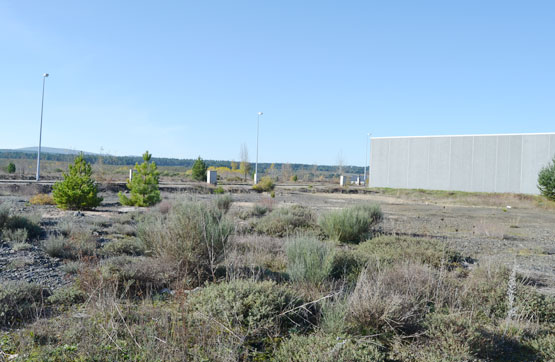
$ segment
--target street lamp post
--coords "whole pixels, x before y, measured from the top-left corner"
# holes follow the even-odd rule
[[[44,100],[45,80],[49,75],[50,74],[44,72],[43,77],[42,97],[41,108],[40,127],[39,138],[39,143],[37,157],[37,166],[36,177],[36,181],[39,181],[40,177],[40,160],[41,146],[42,130],[43,112]]]
[[[263,115],[263,112],[258,112],[257,121],[257,140],[256,159],[255,169],[254,180],[254,184],[257,184],[258,182],[258,158],[259,140],[259,120],[261,115]]]

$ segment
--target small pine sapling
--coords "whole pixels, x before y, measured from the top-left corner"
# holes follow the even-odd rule
[[[98,197],[98,191],[96,183],[92,178],[92,169],[91,164],[84,159],[83,154],[81,154],[75,158],[73,165],[69,165],[69,171],[63,174],[64,180],[54,184],[52,193],[54,200],[58,207],[63,209],[82,210],[92,209],[98,206],[104,198]]]
[[[192,176],[194,180],[199,181],[204,181],[206,180],[207,170],[207,166],[200,156],[199,156],[197,160],[195,162],[192,168]]]
[[[160,201],[159,180],[160,173],[157,169],[155,162],[149,162],[152,156],[147,150],[143,155],[143,163],[141,164],[136,163],[133,176],[127,183],[127,187],[130,191],[130,197],[128,197],[121,192],[118,193],[120,202],[124,205],[137,206],[144,207],[154,205]]]

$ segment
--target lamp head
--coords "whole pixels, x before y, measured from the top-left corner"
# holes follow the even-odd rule
[[[263,115],[263,112],[258,112],[259,117],[261,115]]]
[[[50,75],[48,73],[44,73],[43,76],[43,77],[47,77]]]

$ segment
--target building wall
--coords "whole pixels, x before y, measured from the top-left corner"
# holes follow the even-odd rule
[[[504,192],[538,194],[537,183],[538,172],[553,159],[555,152],[555,133],[539,134],[483,135],[371,138],[371,148],[370,185],[374,187],[409,188],[487,192]]]

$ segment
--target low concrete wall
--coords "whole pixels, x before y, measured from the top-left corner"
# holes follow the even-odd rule
[[[538,194],[537,183],[538,171],[551,161],[555,153],[555,133],[538,134],[436,136],[418,137],[397,137],[371,138],[371,147],[370,186],[375,187],[410,188],[483,192],[502,192]]]

